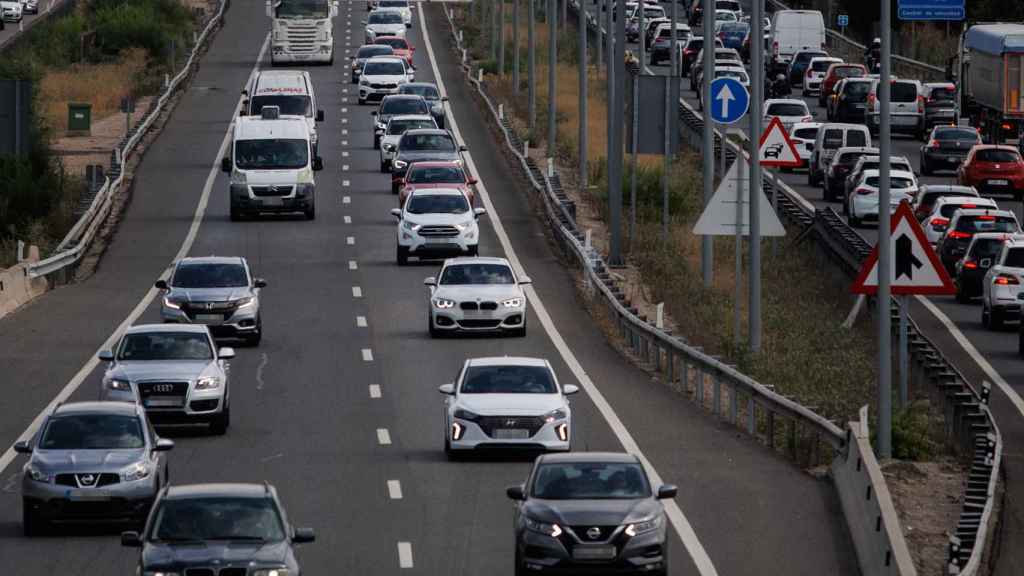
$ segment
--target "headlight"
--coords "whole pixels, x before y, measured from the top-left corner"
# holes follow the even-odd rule
[[[421,228],[422,225],[413,222],[409,220],[403,220],[402,223],[403,228],[412,231],[416,231]]]
[[[360,79],[360,85],[367,85],[369,84],[369,80],[365,77],[367,76],[361,76]]]
[[[120,474],[122,481],[133,481],[145,479],[150,475],[151,469],[145,463],[139,462],[123,470]]]
[[[176,572],[152,571],[147,571],[143,573],[143,576],[181,576],[180,573]]]
[[[288,576],[289,572],[286,568],[272,568],[270,569],[258,569],[253,572],[253,576]]]
[[[130,381],[122,379],[113,379],[109,381],[109,386],[112,390],[123,391],[130,391],[131,389]]]
[[[523,302],[523,298],[517,297],[518,298],[513,298],[502,301],[502,305],[507,308],[513,308],[520,307]]]
[[[236,169],[232,173],[231,179],[232,183],[237,184],[247,184],[247,177],[245,172]]]
[[[546,423],[550,423],[558,420],[562,420],[566,418],[567,412],[563,409],[556,409],[544,415],[544,419]]]
[[[163,302],[166,307],[178,310],[180,310],[182,302],[174,300],[169,297],[164,297]]]
[[[395,150],[395,145],[390,143],[388,143],[383,145],[383,148],[385,151],[392,152]]]
[[[376,123],[376,128],[380,130],[384,130],[386,127],[387,126],[383,123],[380,122]]]
[[[253,297],[244,297],[235,301],[235,304],[238,309],[248,307],[253,305],[255,301]]]
[[[650,532],[658,528],[661,524],[661,518],[659,515],[648,520],[634,523],[628,525],[625,530],[626,535],[633,537],[643,533]]]
[[[33,466],[28,467],[28,475],[33,481],[45,483],[49,483],[52,479],[52,475],[48,473],[41,471]]]
[[[455,302],[451,300],[443,298],[437,298],[433,300],[436,308],[443,309],[449,309],[454,307]]]
[[[460,419],[470,421],[475,421],[479,419],[479,415],[468,410],[460,408],[455,410],[454,417]]]
[[[399,169],[403,169],[407,167],[408,166],[408,162],[401,160],[395,160],[393,163],[394,168]]]
[[[203,377],[198,380],[195,387],[196,391],[197,390],[217,389],[220,385],[220,381],[218,377]]]
[[[558,524],[554,523],[550,524],[536,521],[528,517],[523,516],[525,525],[529,530],[551,536],[556,538],[562,534],[562,530]]]

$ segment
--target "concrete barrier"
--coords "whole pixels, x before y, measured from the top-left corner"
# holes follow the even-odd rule
[[[27,272],[29,265],[39,261],[39,249],[35,246],[30,246],[28,256],[26,260],[10,268],[0,271],[0,319],[36,297],[47,291],[49,287],[45,278],[30,278]]]

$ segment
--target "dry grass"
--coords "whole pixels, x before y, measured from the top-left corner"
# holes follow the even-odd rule
[[[118,111],[122,98],[132,94],[138,78],[146,71],[146,52],[141,49],[126,50],[116,62],[87,65],[74,64],[65,69],[47,71],[42,80],[40,94],[46,124],[59,132],[67,131],[67,107],[69,103],[90,103],[92,107],[92,121],[95,122]]]

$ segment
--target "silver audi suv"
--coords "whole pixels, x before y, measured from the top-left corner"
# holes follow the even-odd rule
[[[230,395],[227,360],[235,356],[234,350],[227,347],[217,349],[208,328],[202,325],[181,325],[152,324],[130,327],[123,335],[113,351],[101,351],[98,358],[110,362],[101,383],[100,400],[136,402],[143,406],[150,419],[157,423],[207,423],[214,434],[224,434],[230,423]]]
[[[260,310],[260,290],[266,286],[264,279],[254,278],[244,257],[185,257],[177,263],[168,281],[160,280],[155,283],[156,287],[164,291],[161,303],[161,317],[166,322],[207,325],[215,336],[241,338],[251,345],[258,345],[262,336],[262,326]]]
[[[30,455],[22,473],[23,531],[27,537],[41,533],[53,522],[110,520],[143,523],[160,488],[168,482],[168,466],[163,453],[173,448],[173,441],[159,438],[149,424],[141,407],[133,404],[113,402],[77,402],[59,405],[44,421],[32,441],[18,441],[14,447],[16,452]]]
[[[516,275],[508,261],[503,258],[485,257],[460,257],[446,260],[438,276],[425,278],[424,283],[430,290],[428,305],[428,329],[432,337],[459,332],[507,332],[519,336],[526,336],[526,300],[522,286],[532,283],[529,277]]]

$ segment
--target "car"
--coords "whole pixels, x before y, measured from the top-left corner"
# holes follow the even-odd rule
[[[679,59],[681,76],[685,77],[689,75],[691,67],[696,61],[697,54],[703,49],[704,40],[702,36],[691,36],[685,40],[685,42],[680,49],[680,57]],[[716,38],[716,48],[721,41]]]
[[[827,120],[836,122],[864,124],[867,105],[867,98],[871,87],[872,79],[865,77],[854,77],[840,80],[834,89],[826,104]]]
[[[768,58],[769,62],[769,71],[773,74],[786,73],[799,51],[816,50],[819,55],[828,55],[823,53],[826,43],[826,29],[822,12],[815,10],[777,10],[772,14],[770,49]],[[797,83],[791,78],[791,82]]]
[[[39,10],[38,5],[38,0],[21,0],[23,14],[38,14]]]
[[[845,181],[854,166],[862,156],[871,155],[877,155],[879,151],[877,148],[851,146],[837,149],[830,162],[822,181],[825,201],[834,202],[845,197]]]
[[[423,97],[412,94],[390,94],[382,98],[378,109],[371,112],[375,122],[375,127],[373,135],[373,149],[379,149],[381,140],[385,134],[388,121],[395,115],[431,115],[431,107]]]
[[[398,141],[404,132],[410,129],[436,129],[437,125],[432,115],[416,114],[418,115],[395,115],[390,117],[384,129],[380,143],[380,172],[385,173],[391,172],[391,163],[396,150]]]
[[[567,396],[578,393],[578,386],[559,383],[549,362],[545,359],[502,356],[466,360],[455,382],[441,385],[438,390],[444,395],[444,450],[449,457],[475,451],[509,448],[557,452],[572,450],[572,416]]]
[[[878,170],[880,166],[880,157],[876,154],[862,156],[858,159],[851,169],[843,185],[844,196],[849,196],[864,171],[869,170]],[[898,156],[890,156],[890,171],[900,170],[910,172],[914,171],[909,161],[906,157]]]
[[[722,40],[724,47],[741,51],[750,33],[750,27],[749,23],[743,22],[728,22],[723,23],[718,33],[718,37]]]
[[[598,573],[668,575],[669,569],[668,520],[661,500],[674,498],[677,492],[676,486],[665,484],[653,488],[643,465],[635,455],[622,453],[576,452],[544,454],[537,458],[525,483],[507,488],[506,494],[514,503],[513,521],[515,540],[515,574],[593,574]]]
[[[396,10],[401,13],[406,28],[411,28],[412,24],[412,12],[409,0],[379,0],[377,3],[376,9],[383,9]]]
[[[240,338],[250,345],[258,345],[262,339],[261,290],[267,286],[266,281],[253,275],[246,259],[242,257],[187,257],[176,262],[167,280],[161,279],[154,284],[161,292],[160,316],[165,323],[196,324],[206,325],[214,335]]]
[[[140,406],[128,403],[91,401],[60,404],[47,414],[32,440],[15,442],[14,452],[30,456],[22,469],[21,488],[23,533],[29,537],[43,534],[52,523],[83,521],[123,521],[143,523],[158,492],[168,481],[168,465],[164,453],[174,447],[174,442],[157,436]]]
[[[930,244],[936,245],[945,233],[956,211],[964,209],[986,209],[997,210],[998,206],[995,201],[990,198],[983,198],[975,196],[941,196],[933,202],[930,212],[926,214],[921,223],[926,236]]]
[[[782,123],[785,130],[789,132],[794,124],[801,122],[812,122],[814,118],[805,102],[800,99],[767,99],[764,103],[764,108],[763,120],[765,127],[773,118],[778,117]]]
[[[817,186],[822,184],[833,156],[838,149],[845,147],[870,147],[872,143],[870,134],[865,126],[860,125],[840,123],[826,123],[818,131],[812,151],[808,169],[808,185]]]
[[[957,302],[964,303],[970,302],[973,298],[981,296],[983,292],[983,284],[987,277],[987,273],[993,265],[995,258],[1002,249],[1003,243],[1014,235],[997,232],[995,233],[976,233],[972,237],[964,255],[954,266],[953,281],[956,290],[955,295]],[[989,309],[982,317],[983,326],[997,328],[1002,326],[1004,317],[1003,310],[999,310],[993,317]],[[1010,282],[1017,281],[1017,277],[1010,274],[999,278],[1000,282],[1005,284]]]
[[[1021,311],[1022,280],[1024,280],[1024,237],[1012,234],[1000,243],[998,252],[993,256],[992,264],[988,269],[982,282],[982,323],[986,328],[999,329],[1006,320],[1019,320]]]
[[[392,162],[392,194],[398,194],[407,168],[411,163],[424,160],[462,162],[461,154],[467,150],[465,146],[457,143],[454,137],[450,132],[440,129],[413,129],[405,132],[397,143],[394,158]]]
[[[99,399],[113,401],[136,402],[142,405],[153,424],[170,423],[207,423],[212,434],[223,435],[230,425],[230,391],[227,361],[235,356],[234,349],[227,347],[217,349],[209,329],[204,325],[187,325],[143,324],[128,328],[112,350],[101,351],[98,356],[100,360],[108,362],[100,387]]]
[[[649,49],[650,55],[649,59],[652,66],[657,65],[664,61],[671,61],[672,26],[670,22],[659,24],[653,36]],[[690,36],[691,32],[690,27],[684,23],[676,23],[676,42],[683,40]]]
[[[641,34],[639,16],[637,8],[638,4],[634,4],[632,8],[627,10],[627,14],[628,18],[626,30],[627,40],[630,42],[637,42]],[[643,16],[645,25],[653,20],[662,20],[666,19],[665,9],[657,4],[644,3],[644,7]]]
[[[445,128],[445,112],[443,103],[448,101],[448,96],[442,96],[436,84],[425,82],[408,82],[399,87],[398,94],[407,94],[418,95],[424,98],[431,106],[431,114],[433,115],[438,128]]]
[[[530,277],[518,275],[505,258],[459,257],[446,260],[437,276],[425,278],[424,283],[430,290],[428,302],[428,331],[431,337],[460,332],[490,332],[507,333],[524,338],[527,330],[527,304],[523,287],[532,283]]]
[[[890,93],[891,100],[890,105],[890,129],[893,134],[900,133],[911,135],[919,139],[923,139],[926,133],[925,122],[925,107],[922,95],[922,84],[916,80],[896,78],[891,80]],[[873,79],[867,98],[865,122],[873,134],[878,134],[880,120],[880,108],[881,104],[878,89],[880,79]]]
[[[815,57],[811,59],[802,77],[802,95],[807,96],[819,94],[822,90],[824,80],[828,71],[833,65],[843,63],[842,59],[834,57],[824,56],[826,57]]]
[[[936,83],[927,83],[923,84],[922,96],[924,100],[925,110],[925,125],[927,129],[940,124],[953,124],[955,120],[956,106],[956,85],[950,82],[940,82]]]
[[[364,104],[373,99],[381,99],[387,95],[396,94],[403,83],[414,81],[414,74],[413,69],[409,67],[404,59],[396,56],[374,56],[365,62],[358,84],[358,104]]]
[[[850,78],[863,77],[867,72],[866,67],[861,64],[842,62],[833,62],[828,68],[825,73],[818,96],[818,103],[820,107],[826,107],[830,98],[838,83],[845,78]],[[831,115],[828,120],[832,120]]]
[[[400,189],[399,194],[399,206],[404,205],[405,201],[410,194],[417,189],[438,188],[457,188],[463,192],[469,200],[471,205],[475,204],[475,195],[474,186],[478,181],[474,178],[469,177],[463,165],[457,161],[418,161],[411,163],[399,180]]]
[[[0,18],[6,22],[21,22],[23,18],[23,8],[20,0],[0,0]]]
[[[743,67],[743,63],[742,59],[737,51],[729,48],[716,48],[714,56],[715,59],[714,64],[716,69],[720,67],[733,66]],[[704,65],[704,53],[702,48],[698,53],[691,67],[690,74],[690,89],[695,92],[699,91],[699,84],[698,79],[703,71]]]
[[[819,122],[798,122],[791,127],[790,134],[790,138],[796,148],[801,163],[801,167],[806,167],[809,162],[817,134],[820,128],[823,124]]]
[[[959,168],[957,174],[958,183],[962,185],[973,186],[982,194],[1008,194],[1019,200],[1024,196],[1024,162],[1019,151],[1012,146],[1000,145],[976,145],[969,152],[966,158]]]
[[[644,28],[640,36],[643,40],[643,44],[645,48],[650,47],[653,42],[655,34],[661,24],[668,24],[671,20],[667,18],[653,18],[649,20],[645,20],[644,24]]]
[[[399,266],[405,266],[412,255],[422,260],[463,255],[477,256],[480,236],[477,219],[487,211],[483,208],[473,208],[463,192],[456,188],[417,189],[408,198],[402,208],[391,209],[391,214],[397,218],[397,230],[396,259]]]
[[[402,11],[395,9],[388,9],[378,8],[369,13],[367,20],[362,21],[365,26],[365,44],[372,44],[378,36],[392,36],[405,37],[406,33],[406,28],[404,16]]]
[[[735,66],[716,66],[714,73],[714,79],[723,78],[732,78],[736,80],[745,88],[749,89],[750,79],[746,69],[740,64]],[[699,101],[699,109],[703,109],[704,104],[703,85],[703,71],[701,71],[699,77],[698,93]]]
[[[865,170],[859,180],[845,200],[846,212],[849,224],[854,227],[858,227],[866,220],[873,220],[877,221],[880,217],[879,196],[879,186],[880,176],[878,170]],[[889,213],[893,212],[901,202],[906,201],[910,202],[917,193],[918,185],[917,180],[912,172],[898,170],[890,171],[890,202]]]
[[[363,66],[365,65],[366,61],[375,56],[390,56],[394,55],[394,50],[390,45],[368,44],[362,46],[357,49],[356,53],[351,56],[351,84],[357,84],[362,73]]]
[[[324,120],[324,111],[318,109],[317,100],[310,74],[305,71],[276,69],[278,70],[261,70],[256,72],[248,88],[244,92],[243,111],[244,115],[261,116],[263,107],[276,106],[279,110],[279,114],[305,117],[308,125],[314,155],[318,155],[318,135],[315,124]]]
[[[920,147],[919,161],[921,173],[927,176],[941,170],[948,170],[957,171],[966,158],[969,152],[974,146],[982,143],[981,137],[976,128],[945,125],[940,125],[932,128],[927,143]]]
[[[295,552],[295,545],[315,542],[315,533],[312,528],[296,528],[291,524],[275,488],[265,483],[248,483],[191,484],[170,486],[161,490],[142,532],[128,531],[121,534],[121,546],[140,549],[136,573],[141,575],[186,576],[218,575],[284,576],[301,574],[301,567]]]
[[[912,207],[915,215],[919,221],[923,221],[932,211],[933,206],[941,197],[954,197],[961,196],[978,198],[979,194],[975,188],[967,186],[940,184],[929,184],[927,185],[922,185]]]
[[[813,59],[818,58],[829,57],[828,53],[820,49],[805,49],[795,52],[794,56],[787,69],[787,76],[792,86],[802,86],[805,73],[810,64]]]
[[[1011,211],[987,208],[977,208],[975,209],[960,209],[955,211],[945,232],[936,245],[936,251],[947,272],[952,276],[955,272],[955,265],[966,253],[967,248],[972,238],[976,233],[993,232],[1015,234],[1020,233],[1020,227],[1015,214]]]
[[[393,55],[401,57],[405,59],[409,67],[413,68],[413,56],[416,48],[409,42],[407,38],[394,36],[379,36],[374,39],[374,44],[381,44],[391,46],[393,50]]]
[[[735,17],[735,21],[739,21],[744,15],[742,4],[737,0],[715,0],[716,17],[716,21],[719,20],[717,15],[721,11],[725,11],[732,12]]]

